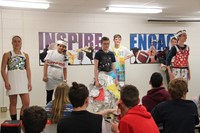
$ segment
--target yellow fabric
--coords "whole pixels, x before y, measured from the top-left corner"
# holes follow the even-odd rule
[[[120,97],[120,93],[116,85],[115,84],[111,84],[111,85],[106,86],[107,91],[108,90],[115,95],[115,96],[118,100]]]
[[[119,57],[119,51],[123,48],[121,46],[117,49],[113,48],[115,47],[113,45],[112,49],[115,54],[116,57]]]

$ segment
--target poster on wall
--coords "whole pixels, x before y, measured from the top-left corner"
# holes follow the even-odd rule
[[[164,63],[166,58],[166,51],[169,50],[170,45],[170,41],[173,36],[174,38],[174,34],[168,33],[131,33],[130,36],[130,48],[132,52],[133,52],[135,56],[134,56],[130,59],[130,63],[133,64],[158,63]]]
[[[101,45],[101,41],[102,33],[77,33],[57,32],[39,32],[39,64],[42,65],[44,64],[44,59],[46,55],[48,50],[53,50],[57,48],[56,41],[59,40],[63,40],[67,42],[67,46],[65,54],[67,55],[68,64],[71,65],[89,65],[93,64],[93,60],[95,52],[98,51]]]

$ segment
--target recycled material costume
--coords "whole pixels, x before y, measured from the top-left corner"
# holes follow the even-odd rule
[[[112,70],[112,63],[116,62],[115,61],[115,57],[113,53],[113,52],[110,51],[108,52],[107,53],[102,50],[99,50],[95,55],[95,59],[99,61],[98,68],[99,71],[98,80],[101,86],[101,88],[98,88],[92,83],[89,88],[90,88],[90,94],[91,100],[90,100],[93,110],[96,112],[103,111],[101,110],[107,109],[116,108],[116,101],[120,98],[120,94],[118,88],[114,82],[114,80],[116,77],[115,73]]]
[[[58,84],[64,81],[64,77],[63,70],[65,68],[67,68],[67,63],[66,54],[64,53],[59,53],[57,49],[53,50],[48,50],[47,55],[44,60],[45,60],[45,62],[48,66],[47,71],[47,75],[48,81],[44,83],[46,83],[47,99],[47,103],[51,101],[52,99],[53,90],[57,87]],[[56,43],[59,44],[66,45],[64,41],[60,41],[60,40]]]
[[[171,63],[172,69],[172,71],[174,78],[183,78],[188,81],[189,69],[188,56],[189,58],[189,46],[185,44],[183,45],[185,46],[181,47],[178,45],[173,46],[171,49],[169,54],[167,58],[166,64],[168,67]],[[176,35],[179,36],[184,33],[185,33],[187,32],[183,30],[183,31],[180,32]],[[170,62],[172,62],[172,58],[174,58],[173,61],[173,63]]]
[[[26,57],[24,53],[21,51],[20,53],[22,54],[15,54],[15,52],[14,51],[10,51],[10,60],[9,58],[7,65],[8,63],[8,72],[7,70],[8,77],[8,81],[9,81],[12,88],[13,89],[7,90],[7,95],[14,95],[28,93],[28,89],[27,85],[28,83],[26,71]]]

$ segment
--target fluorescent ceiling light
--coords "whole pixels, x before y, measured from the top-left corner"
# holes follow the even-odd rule
[[[112,7],[107,7],[106,10],[106,12],[110,12],[121,13],[146,13],[150,14],[157,13],[161,13],[162,11],[162,9],[160,8],[153,8],[145,7],[147,8],[133,7],[116,7],[112,6],[114,7],[110,6]]]
[[[43,3],[35,2],[31,2],[17,1],[9,1],[5,0],[7,1],[1,0],[0,1],[0,6],[11,7],[23,8],[27,8],[42,9],[48,9],[49,7],[49,3]]]

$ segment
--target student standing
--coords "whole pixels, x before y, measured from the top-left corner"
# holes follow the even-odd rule
[[[57,43],[57,48],[56,50],[52,50],[48,51],[48,53],[44,60],[45,60],[44,69],[43,81],[46,83],[46,94],[47,92],[46,100],[46,104],[47,104],[52,100],[52,96],[55,88],[56,88],[58,84],[64,81],[65,83],[67,80],[67,63],[65,49],[66,51],[66,42],[62,41],[63,40],[58,40]]]
[[[20,119],[22,119],[23,113],[24,108],[28,107],[30,102],[29,95],[29,91],[33,90],[32,89],[31,78],[31,72],[30,67],[29,58],[28,54],[21,51],[22,44],[22,40],[20,36],[15,36],[12,38],[12,42],[13,50],[12,50],[8,52],[4,53],[1,66],[1,72],[5,85],[6,91],[7,89],[7,95],[9,96],[10,106],[9,104],[10,115],[12,120],[17,120],[17,111],[16,107],[17,103],[17,96],[19,95],[21,99],[22,103],[22,106],[20,112]],[[7,74],[6,71],[6,66],[7,68]]]

